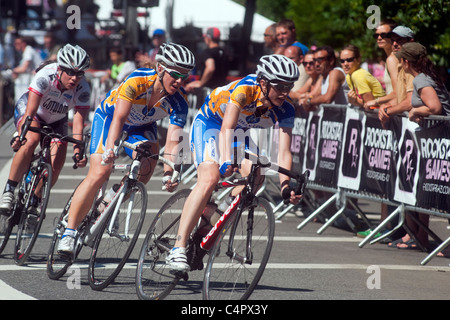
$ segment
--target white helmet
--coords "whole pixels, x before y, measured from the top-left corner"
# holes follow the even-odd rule
[[[256,74],[258,79],[264,78],[269,81],[282,82],[286,82],[293,83],[298,80],[299,76],[299,71],[298,67],[294,61],[286,56],[277,54],[271,55],[266,55],[260,58],[257,68]]]
[[[78,71],[82,71],[90,67],[90,59],[85,50],[81,48],[81,47],[77,45],[73,46],[69,44],[67,44],[59,50],[57,54],[57,62],[59,66],[64,68],[71,69]]]
[[[173,43],[163,43],[160,47],[157,54],[156,54],[155,58],[157,62],[162,63],[166,66],[178,67],[186,69],[191,70],[195,67],[195,59],[193,53],[188,49],[185,46]]]

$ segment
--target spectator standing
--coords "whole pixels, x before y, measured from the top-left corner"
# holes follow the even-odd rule
[[[277,49],[279,46],[276,35],[276,23],[273,23],[265,29],[264,36],[264,53],[265,55],[269,54],[273,54]]]
[[[207,29],[204,35],[204,41],[208,48],[201,53],[198,66],[200,73],[200,80],[194,81],[186,85],[185,89],[189,92],[196,88],[204,87],[210,89],[225,85],[227,82],[226,78],[228,74],[228,57],[226,54],[224,49],[220,47],[219,43],[220,41],[220,29],[213,27]]]
[[[28,86],[34,73],[34,71],[43,61],[39,53],[35,48],[36,44],[34,38],[30,37],[20,36],[14,40],[14,45],[15,49],[23,56],[18,66],[12,69],[12,76],[14,80],[15,92],[15,99],[19,98],[28,91]]]
[[[302,63],[304,59],[303,51],[302,51],[300,47],[292,45],[293,46],[289,46],[284,52],[284,55],[289,58],[293,60],[298,66],[300,75],[298,80],[295,82],[292,91],[296,91],[302,87],[305,84],[309,77],[310,76],[306,73],[305,68]]]
[[[390,100],[396,99],[396,86],[398,75],[398,70],[399,62],[397,58],[393,52],[391,36],[393,35],[392,31],[397,26],[395,22],[391,20],[385,20],[379,23],[381,24],[376,28],[376,31],[373,36],[376,40],[379,48],[383,49],[387,57],[386,59],[385,70],[383,78],[385,84],[386,90],[386,95],[378,100],[372,100],[365,103],[365,108],[369,108],[377,106],[392,101]]]
[[[336,67],[336,56],[334,50],[329,46],[323,46],[318,48],[314,54],[314,59],[316,71],[322,76],[321,91],[320,95],[316,96],[311,96],[299,100],[299,104],[303,105],[306,111],[310,111],[316,108],[314,107],[321,104],[348,104],[347,93],[349,89],[345,78],[345,74],[342,68]]]
[[[434,124],[433,121],[423,121],[423,118],[432,115],[450,115],[450,96],[445,86],[428,57],[426,48],[417,42],[407,42],[395,54],[400,61],[403,70],[408,74],[414,77],[413,84],[414,88],[412,93],[411,102],[411,108],[409,112],[409,119],[426,128]],[[407,223],[417,240],[428,250],[429,246],[428,235],[426,231],[414,222],[412,220],[409,215],[406,215]],[[402,249],[417,248],[416,243],[407,234],[397,246],[398,248]],[[418,213],[418,220],[428,228],[429,223],[429,215]]]
[[[279,48],[274,52],[278,54],[283,54],[287,47],[293,45],[297,46],[301,48],[304,56],[308,51],[308,47],[296,40],[296,32],[295,25],[293,21],[289,19],[284,19],[279,21],[276,25],[276,34],[277,40],[279,44]]]
[[[42,59],[47,60],[56,60],[58,51],[61,47],[57,42],[56,38],[52,32],[49,32],[44,35],[44,48],[41,53],[41,55]]]
[[[148,53],[149,55],[150,61],[155,64],[155,58],[161,45],[166,42],[166,34],[164,30],[162,29],[155,29],[153,33],[152,40],[152,49],[150,49]]]
[[[352,105],[363,107],[365,102],[385,96],[385,92],[382,87],[380,82],[369,72],[361,67],[361,57],[359,48],[353,45],[348,45],[340,52],[340,61],[343,69],[346,74],[346,80],[350,90],[348,93],[348,100]]]
[[[305,84],[301,88],[296,91],[290,93],[290,97],[297,100],[304,99],[311,96],[312,97],[320,95],[321,91],[322,77],[317,71],[315,67],[314,56],[314,52],[310,51],[305,55],[302,63],[305,69],[305,71],[309,76]]]
[[[411,98],[413,90],[413,76],[404,71],[400,62],[397,67],[398,72],[395,91],[395,98],[389,102],[384,104],[378,103],[381,104],[379,110],[379,118],[382,123],[386,123],[392,115],[400,114],[411,109]],[[391,38],[393,46],[392,47],[394,53],[400,50],[403,44],[414,41],[414,33],[410,28],[403,26],[397,26],[392,32]]]
[[[135,62],[130,60],[124,61],[124,57],[123,50],[117,47],[115,48],[111,48],[109,53],[110,59],[112,63],[111,69],[107,69],[107,74],[103,77],[102,77],[101,81],[104,82],[108,80],[113,80],[114,84],[121,83],[125,79],[127,75],[131,74],[136,68]]]

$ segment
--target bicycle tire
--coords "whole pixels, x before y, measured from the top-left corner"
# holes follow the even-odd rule
[[[149,228],[141,248],[136,271],[136,289],[138,297],[142,300],[155,300],[164,299],[175,287],[181,278],[180,275],[175,275],[171,274],[165,263],[165,259],[175,242],[182,210],[185,202],[191,191],[190,189],[182,189],[170,197],[161,208]],[[158,245],[155,241],[158,237],[162,245]]]
[[[146,187],[142,182],[138,181],[131,186],[129,186],[122,203],[116,203],[112,209],[107,221],[103,225],[98,235],[95,240],[90,260],[88,272],[89,285],[94,290],[98,291],[102,290],[112,283],[121,271],[129,258],[139,237],[142,226],[144,222],[148,199]],[[113,229],[117,233],[111,235],[107,232],[114,210],[119,205],[119,212],[114,225]],[[127,237],[124,230],[126,223],[126,212],[131,207],[136,214],[131,214],[131,218],[128,224],[128,234],[132,236]],[[117,230],[115,228],[117,223]]]
[[[56,221],[55,219],[55,226],[53,234],[48,253],[46,268],[48,277],[53,280],[57,280],[62,277],[66,273],[68,269],[73,263],[73,259],[68,259],[70,258],[60,256],[57,251],[58,245],[62,235],[64,234],[65,228],[67,224],[68,214],[72,199],[78,187],[78,185],[71,195],[63,209],[62,213]],[[77,249],[75,256],[76,257],[81,247],[80,245]]]
[[[13,226],[10,221],[10,217],[6,215],[2,214],[0,214],[0,255],[1,255],[7,244],[9,239],[12,232]]]
[[[240,262],[226,255],[228,249],[229,237],[234,225],[234,221],[233,217],[227,221],[223,231],[212,248],[209,253],[210,257],[208,261],[204,276],[203,287],[203,298],[207,300],[244,300],[249,298],[259,281],[264,271],[269,258],[273,242],[275,227],[275,221],[272,208],[268,201],[257,196],[255,203],[252,242],[252,253],[253,257],[251,265],[244,262]],[[242,257],[246,257],[247,223],[247,218],[250,207],[245,207],[237,224],[233,245],[233,253]]]
[[[14,260],[17,265],[24,265],[28,258],[38,237],[45,215],[49,199],[52,179],[52,166],[48,163],[42,163],[40,168],[34,175],[32,179],[33,183],[29,188],[30,192],[34,192],[38,185],[41,185],[41,199],[37,208],[36,209],[36,214],[29,214],[29,208],[24,208],[21,215],[14,247]],[[34,194],[30,193],[29,197],[31,198]],[[30,208],[29,201],[28,201],[28,205]]]

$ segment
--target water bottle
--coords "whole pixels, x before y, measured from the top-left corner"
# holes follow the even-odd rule
[[[208,202],[205,208],[202,213],[202,219],[200,223],[200,225],[197,232],[200,236],[204,236],[210,231],[212,227],[215,223],[212,222],[212,218],[215,214],[218,215],[218,213],[216,213],[216,211],[218,207],[216,203],[212,202]],[[217,221],[218,219],[214,220]]]
[[[121,186],[118,184],[114,184],[111,189],[107,192],[105,196],[102,200],[100,204],[98,205],[97,209],[99,213],[102,213],[111,201],[113,197],[119,188]]]
[[[220,216],[216,223],[212,227],[209,232],[203,239],[200,246],[204,250],[209,251],[214,243],[216,239],[222,230],[227,220],[231,214],[235,212],[240,201],[240,195],[234,197],[228,197],[224,202],[232,201],[230,203],[231,207],[228,207]],[[219,210],[216,211],[220,212]]]
[[[110,190],[106,194],[101,202],[98,206],[96,211],[90,222],[88,232],[84,240],[84,244],[88,246],[93,246],[93,240],[96,238],[91,235],[95,235],[96,229],[101,225],[101,221],[107,216],[104,213],[105,209],[109,204],[116,193],[119,190],[120,186],[119,184],[114,184]]]

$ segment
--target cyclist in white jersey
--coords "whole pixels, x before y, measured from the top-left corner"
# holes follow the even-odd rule
[[[59,50],[56,62],[46,64],[39,68],[30,85],[27,92],[19,98],[16,104],[14,115],[14,119],[17,130],[20,136],[23,120],[30,116],[33,120],[31,126],[40,127],[44,124],[51,126],[57,133],[67,135],[68,127],[68,111],[74,108],[73,127],[73,134],[75,138],[82,139],[85,118],[89,110],[90,88],[84,77],[84,71],[90,66],[90,58],[81,47],[68,44]],[[14,200],[14,190],[23,175],[40,140],[40,134],[30,131],[25,135],[26,141],[21,147],[18,139],[13,139],[11,143],[13,150],[17,152],[13,159],[7,183],[0,201],[0,213],[10,213]],[[67,142],[52,141],[53,148],[51,161],[53,170],[52,186],[56,182],[64,164],[67,150]],[[82,167],[86,166],[86,158],[78,161],[78,166]],[[81,147],[74,145],[74,154],[78,156]],[[34,202],[40,201],[34,198]]]

